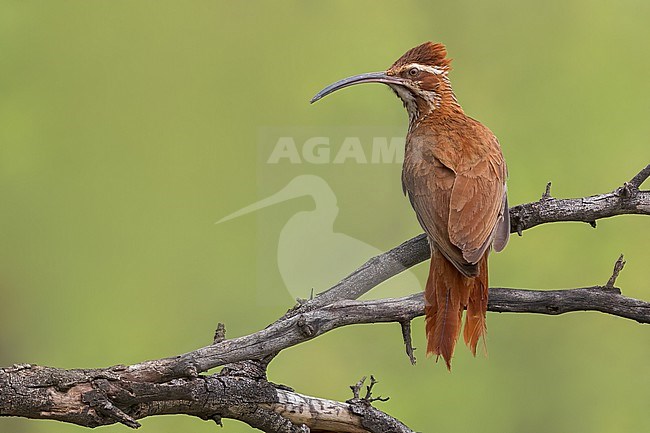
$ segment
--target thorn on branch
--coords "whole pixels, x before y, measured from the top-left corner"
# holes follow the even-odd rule
[[[611,276],[604,287],[611,289],[615,288],[615,284],[617,277],[618,277],[620,272],[624,267],[626,263],[624,259],[624,255],[622,253],[617,260],[614,265],[614,268]]]
[[[597,226],[597,224],[595,220],[591,220],[593,221],[588,221],[588,223],[592,228],[596,228]]]
[[[222,418],[220,414],[215,414],[211,416],[210,419],[215,422],[218,426],[223,427],[223,425]]]
[[[226,338],[226,329],[224,324],[220,322],[219,322],[215,331],[213,340],[213,344],[216,344],[221,342],[225,340]]]
[[[402,333],[403,340],[405,345],[405,350],[408,357],[412,365],[416,365],[416,359],[414,355],[414,349],[412,345],[411,324],[409,320],[400,322]]]
[[[552,199],[551,192],[551,187],[552,183],[549,181],[546,186],[545,191],[541,197],[541,201],[544,201]]]

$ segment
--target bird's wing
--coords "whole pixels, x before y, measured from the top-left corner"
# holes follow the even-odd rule
[[[500,251],[505,246],[510,231],[505,182],[507,174],[506,167],[496,138],[491,136],[488,142],[483,144],[489,148],[474,164],[463,167],[457,172],[450,199],[448,224],[449,240],[462,251],[462,257],[470,263],[477,263],[495,239],[495,248]]]
[[[437,249],[461,272],[467,276],[474,276],[478,273],[477,263],[493,241],[497,252],[505,247],[510,232],[505,182],[507,174],[506,167],[496,138],[490,134],[489,142],[483,144],[481,154],[462,158],[458,154],[452,155],[453,147],[437,145],[421,147],[426,150],[408,163],[408,167],[403,174],[403,184],[421,225]]]
[[[403,184],[420,224],[437,250],[441,252],[459,271],[468,276],[474,276],[477,272],[476,266],[464,259],[462,251],[449,240],[449,207],[456,177],[454,171],[434,157],[420,160],[409,166],[409,170],[403,175]]]

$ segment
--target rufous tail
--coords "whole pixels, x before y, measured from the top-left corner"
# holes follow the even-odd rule
[[[487,251],[478,263],[479,273],[476,277],[467,277],[462,274],[439,252],[432,248],[432,254],[429,275],[425,290],[425,306],[427,345],[427,355],[442,356],[446,363],[448,369],[451,370],[451,360],[458,337],[460,333],[463,310],[467,309],[464,331],[464,341],[475,356],[478,342],[486,333],[486,316],[488,301],[488,288]]]

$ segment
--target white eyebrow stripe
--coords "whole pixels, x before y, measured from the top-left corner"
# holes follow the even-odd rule
[[[441,75],[447,73],[446,69],[441,68],[436,66],[432,66],[417,64],[418,63],[413,63],[408,65],[403,69],[409,69],[414,67],[424,71],[426,71],[435,75]]]

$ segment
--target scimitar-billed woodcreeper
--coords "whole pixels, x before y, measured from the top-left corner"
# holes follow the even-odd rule
[[[409,198],[418,220],[427,235],[431,251],[430,269],[425,291],[425,306],[427,345],[427,355],[443,356],[449,370],[456,342],[460,334],[463,311],[465,310],[464,340],[474,355],[481,336],[485,342],[488,296],[488,257],[490,250],[501,251],[508,242],[510,227],[506,189],[507,170],[498,140],[486,126],[466,115],[455,97],[448,76],[450,65],[445,46],[438,43],[427,42],[408,51],[384,72],[368,73],[345,78],[325,88],[312,99],[312,103],[337,90],[360,83],[384,83],[402,100],[409,117],[402,177],[403,190]]]

